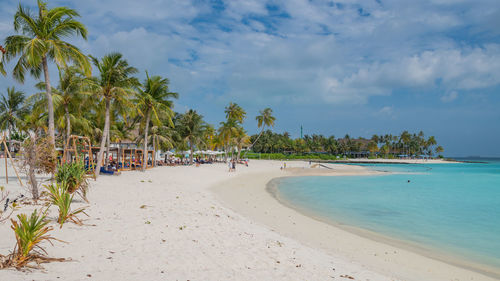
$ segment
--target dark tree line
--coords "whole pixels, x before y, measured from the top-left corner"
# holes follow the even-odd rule
[[[311,153],[324,153],[334,155],[359,156],[365,156],[367,155],[385,157],[396,156],[403,156],[412,157],[425,155],[426,156],[432,156],[443,152],[443,148],[437,145],[437,142],[434,136],[426,138],[423,132],[415,133],[410,133],[406,130],[399,135],[384,134],[386,135],[373,135],[370,139],[361,137],[357,138],[353,138],[346,134],[343,138],[335,138],[335,136],[326,136],[319,134],[306,135],[302,138],[291,138],[289,133],[285,132],[282,134],[272,132],[269,130],[263,132],[259,139],[252,148],[252,152],[263,153],[306,154]],[[257,139],[258,135],[251,135],[251,142]]]

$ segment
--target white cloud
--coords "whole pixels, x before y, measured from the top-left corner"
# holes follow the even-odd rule
[[[393,107],[391,106],[384,106],[384,107],[380,109],[378,113],[384,115],[386,115],[391,116],[393,113]]]
[[[458,93],[455,91],[451,91],[453,92],[447,93],[441,97],[441,101],[447,103],[454,101],[458,96]]]
[[[173,87],[184,95],[202,96],[209,94],[222,100],[233,98],[252,103],[267,103],[364,104],[374,98],[392,95],[406,89],[452,93],[495,87],[500,84],[500,43],[495,40],[481,44],[458,40],[447,34],[469,26],[483,35],[489,32],[492,19],[499,11],[496,1],[484,0],[478,2],[441,0],[423,1],[404,1],[386,0],[380,5],[374,1],[338,1],[339,5],[330,6],[327,2],[302,0],[272,1],[279,13],[288,15],[271,17],[264,1],[225,1],[221,10],[214,11],[207,2],[181,0],[159,1],[103,1],[91,0],[72,2],[81,13],[83,20],[89,27],[91,37],[87,43],[78,42],[83,49],[97,56],[113,51],[121,51],[133,66],[169,77]],[[0,34],[9,32],[9,25],[1,21]],[[10,4],[5,11],[15,10],[15,4]],[[230,29],[221,31],[220,25]]]

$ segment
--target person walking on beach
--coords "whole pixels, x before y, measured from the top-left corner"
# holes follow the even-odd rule
[[[234,159],[232,162],[232,170],[235,171],[236,169],[236,162]]]
[[[228,160],[227,164],[228,162],[228,166],[229,170],[227,171],[231,172],[232,170],[232,164],[230,160]]]

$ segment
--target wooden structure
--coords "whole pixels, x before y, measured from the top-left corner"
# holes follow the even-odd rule
[[[124,171],[142,169],[143,161],[143,149],[133,148],[118,148],[120,152],[121,158],[119,158],[118,162],[121,170],[126,170]],[[147,153],[152,157],[152,161],[150,164],[149,161],[145,164],[147,169],[154,167],[154,150],[148,150]]]
[[[10,159],[11,163],[12,166],[15,172],[21,186],[23,186],[23,185],[18,173],[11,155],[7,144],[6,136],[4,133],[1,143],[3,144],[5,151],[5,156],[4,154],[5,162],[5,168],[6,182],[8,185],[8,162],[7,157]]]
[[[72,134],[68,139],[66,143],[66,147],[63,154],[62,163],[70,163],[74,161],[81,161],[81,157],[83,157],[86,169],[89,174],[93,173],[95,167],[94,164],[94,154],[93,156],[90,140],[88,137],[77,136]]]
[[[124,171],[141,169],[143,164],[143,149],[139,149],[135,143],[113,143],[117,146],[110,146],[109,149],[104,152],[101,166],[107,169],[105,163],[114,162],[116,169]],[[80,161],[80,157],[83,155],[87,167],[89,167],[89,172],[93,173],[100,148],[96,146],[91,146],[90,139],[86,137],[71,135],[67,141],[66,148],[63,155],[63,163],[75,161]],[[155,150],[148,150],[148,159],[147,163],[145,163],[147,169],[151,168],[155,166]],[[149,161],[150,156],[152,161]]]

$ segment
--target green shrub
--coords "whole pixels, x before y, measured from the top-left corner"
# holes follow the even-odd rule
[[[85,166],[83,161],[76,161],[71,163],[66,163],[62,165],[58,166],[57,172],[55,176],[56,182],[60,183],[64,182],[70,194],[77,192],[86,202],[88,202],[87,198],[88,186],[88,178],[86,174]]]
[[[74,222],[75,224],[82,225],[81,221],[76,215],[80,213],[84,213],[84,208],[80,208],[74,211],[71,210],[71,205],[73,198],[74,194],[70,194],[69,189],[64,181],[59,183],[49,185],[45,185],[45,187],[49,193],[49,197],[52,204],[57,206],[59,210],[58,222],[62,228],[64,222],[68,220]]]
[[[11,219],[12,225],[11,227],[15,234],[16,242],[13,252],[6,256],[0,255],[0,268],[14,267],[19,269],[19,268],[27,266],[32,260],[38,264],[42,262],[53,261],[61,261],[65,259],[54,259],[43,256],[46,252],[41,246],[40,244],[45,241],[58,240],[48,234],[53,229],[51,226],[47,226],[48,222],[45,213],[39,213],[35,209],[29,217],[25,214],[21,214],[17,215],[17,221]]]

